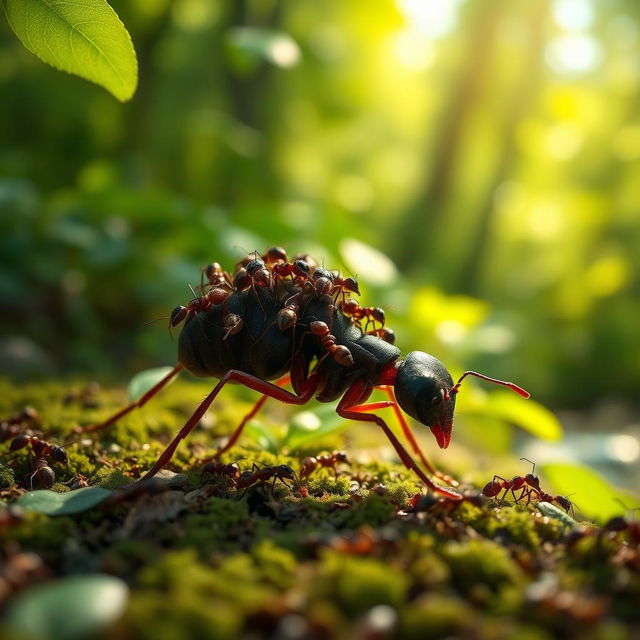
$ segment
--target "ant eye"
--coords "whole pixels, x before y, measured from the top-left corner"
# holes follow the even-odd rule
[[[439,404],[443,402],[443,401],[447,396],[446,392],[442,389],[440,389],[439,393],[440,394],[433,397],[432,398],[431,402],[433,406],[437,406]]]

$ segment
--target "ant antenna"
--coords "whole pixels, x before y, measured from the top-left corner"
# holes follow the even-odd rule
[[[145,322],[142,326],[146,327],[151,325],[162,320],[168,320],[169,318],[169,316],[164,316],[162,317],[156,318],[156,319]]]
[[[525,390],[514,383],[496,379],[474,371],[466,371],[460,378],[451,390],[450,393],[454,394],[458,393],[461,384],[464,378],[469,375],[472,375],[493,383],[506,386],[524,398],[530,398],[530,394]]]
[[[536,463],[532,461],[525,457],[523,457],[519,459],[521,460],[525,460],[533,465],[532,471],[532,475],[536,474],[535,473],[535,471]]]

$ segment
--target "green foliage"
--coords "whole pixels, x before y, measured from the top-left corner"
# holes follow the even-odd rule
[[[525,400],[509,391],[497,391],[486,394],[470,393],[459,403],[463,412],[500,420],[519,427],[527,431],[536,437],[551,441],[559,441],[562,437],[562,427],[558,419],[553,413],[537,402],[531,399]]]
[[[574,463],[548,463],[543,466],[544,476],[557,492],[568,496],[576,503],[577,507],[585,516],[598,522],[602,522],[629,509],[640,507],[640,499],[635,495],[627,491],[616,489],[599,474],[586,466]]]
[[[6,623],[11,630],[26,637],[47,638],[54,640],[76,640],[92,636],[100,632],[120,617],[126,606],[129,590],[125,582],[113,576],[95,574],[97,575],[70,576],[49,584],[36,587],[26,592],[12,602],[6,616]]]
[[[138,400],[148,391],[169,374],[173,367],[158,367],[137,373],[129,382],[127,390],[130,401],[134,402]]]
[[[85,0],[81,2],[74,2],[55,0],[3,0],[3,5],[10,25],[25,47],[44,61],[56,68],[74,74],[101,85],[121,101],[129,100],[135,91],[137,83],[137,62],[130,36],[109,4],[104,0]]]
[[[55,491],[41,490],[30,491],[18,499],[17,503],[23,508],[35,510],[48,515],[66,515],[79,513],[92,508],[112,494],[109,490],[99,487],[87,487],[60,493]]]

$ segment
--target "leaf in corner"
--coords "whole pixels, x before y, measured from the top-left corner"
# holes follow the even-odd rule
[[[2,0],[10,26],[27,49],[55,68],[77,75],[102,86],[121,101],[129,100],[135,91],[137,84],[137,59],[129,34],[115,12],[105,0]]]

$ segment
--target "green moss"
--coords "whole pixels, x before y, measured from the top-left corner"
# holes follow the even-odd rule
[[[403,570],[376,559],[353,557],[328,550],[322,558],[318,571],[317,583],[312,588],[316,592],[316,597],[329,598],[348,615],[360,615],[376,605],[383,604],[398,608],[404,599],[409,585],[409,578]]]
[[[8,488],[14,484],[15,480],[14,473],[13,469],[3,464],[0,464],[0,488]]]
[[[404,613],[401,618],[401,628],[400,637],[407,640],[423,640],[465,636],[472,633],[477,627],[479,622],[478,617],[473,610],[462,600],[458,598],[433,594],[428,594],[417,599]]]
[[[398,619],[390,638],[476,637],[480,640],[547,640],[574,635],[589,640],[619,640],[637,623],[640,579],[629,533],[603,534],[594,527],[573,532],[529,506],[476,506],[465,502],[456,508],[442,500],[432,505],[427,498],[418,514],[408,509],[408,499],[421,489],[401,463],[374,461],[365,464],[338,434],[330,449],[345,449],[356,463],[341,466],[337,477],[327,469],[316,470],[299,486],[259,486],[239,491],[228,478],[201,477],[202,458],[214,452],[221,442],[213,437],[228,435],[251,403],[248,394],[239,402],[230,390],[210,412],[212,427],[199,427],[182,443],[168,468],[185,472],[189,485],[166,492],[162,483],[129,493],[116,493],[121,502],[108,502],[75,516],[55,517],[9,509],[0,511],[0,549],[5,555],[17,550],[37,553],[53,580],[73,572],[99,571],[123,577],[132,587],[126,615],[104,637],[150,638],[197,637],[208,638],[277,637],[285,614],[316,637],[357,637],[376,604],[391,607]],[[111,429],[85,436],[68,447],[69,466],[53,465],[59,482],[65,482],[79,472],[94,485],[118,488],[147,471],[211,384],[178,382],[142,410],[130,413]],[[52,442],[66,442],[76,424],[91,424],[109,415],[126,401],[123,391],[101,391],[96,409],[63,402],[69,384],[48,383],[18,387],[0,380],[0,418],[31,404],[41,411],[43,436]],[[223,463],[236,462],[242,471],[286,463],[298,472],[301,457],[262,451],[249,438],[223,456]],[[11,483],[29,471],[26,452],[10,453],[6,442],[0,446],[0,500],[10,504],[20,494]],[[603,608],[592,624],[580,620],[580,610],[591,612],[587,602]],[[583,606],[560,610],[554,603],[572,600]],[[266,420],[280,426],[279,437],[287,436],[281,420]],[[478,487],[462,486],[463,491],[478,491]],[[315,442],[309,453],[320,452]]]
[[[69,475],[80,474],[89,477],[95,473],[97,469],[96,462],[92,461],[84,451],[80,451],[73,448],[67,448]]]
[[[262,580],[283,588],[292,585],[295,581],[294,575],[297,568],[297,560],[293,554],[278,546],[271,540],[263,540],[252,549],[251,553]]]
[[[63,545],[76,534],[76,525],[72,517],[60,517],[52,518],[30,510],[25,511],[23,521],[18,524],[10,531],[11,539],[27,549],[59,552]],[[5,535],[9,534],[8,530]]]
[[[493,596],[501,592],[504,588],[522,581],[523,577],[519,568],[513,561],[505,548],[496,543],[486,540],[472,540],[464,543],[454,542],[447,542],[442,549],[442,556],[449,566],[455,586],[463,593],[472,597],[474,601],[483,604],[497,601]]]
[[[306,481],[307,486],[310,494],[318,496],[322,496],[325,493],[332,495],[337,495],[347,497],[349,492],[350,484],[349,476],[343,475],[334,476],[328,469],[320,469],[312,474]]]
[[[364,525],[368,525],[373,527],[380,526],[392,520],[398,508],[385,496],[381,496],[373,492],[371,492],[359,502],[355,503],[352,508],[338,513],[335,520],[343,527],[351,529],[356,529]]]
[[[514,509],[509,509],[504,512],[505,518],[505,524],[500,529],[506,530],[507,534],[514,543],[525,547],[531,550],[537,550],[540,546],[540,539],[536,530],[535,523],[535,517],[528,511],[521,511]]]
[[[132,479],[124,474],[120,467],[113,468],[104,467],[97,470],[91,479],[91,484],[108,489],[117,489],[132,483]]]
[[[386,495],[390,501],[399,506],[403,506],[406,505],[410,497],[416,494],[419,489],[415,482],[407,480],[399,482],[391,482],[387,487],[387,491]]]
[[[237,546],[239,537],[245,527],[252,528],[248,507],[246,501],[240,501],[211,497],[204,504],[201,511],[187,514],[184,520],[184,536],[175,542],[181,547],[188,547],[200,550],[204,554],[213,553],[223,540],[231,540],[232,548]]]
[[[426,552],[419,555],[415,560],[411,562],[407,568],[414,582],[418,587],[430,590],[448,584],[451,576],[451,572],[446,562],[435,553]]]

